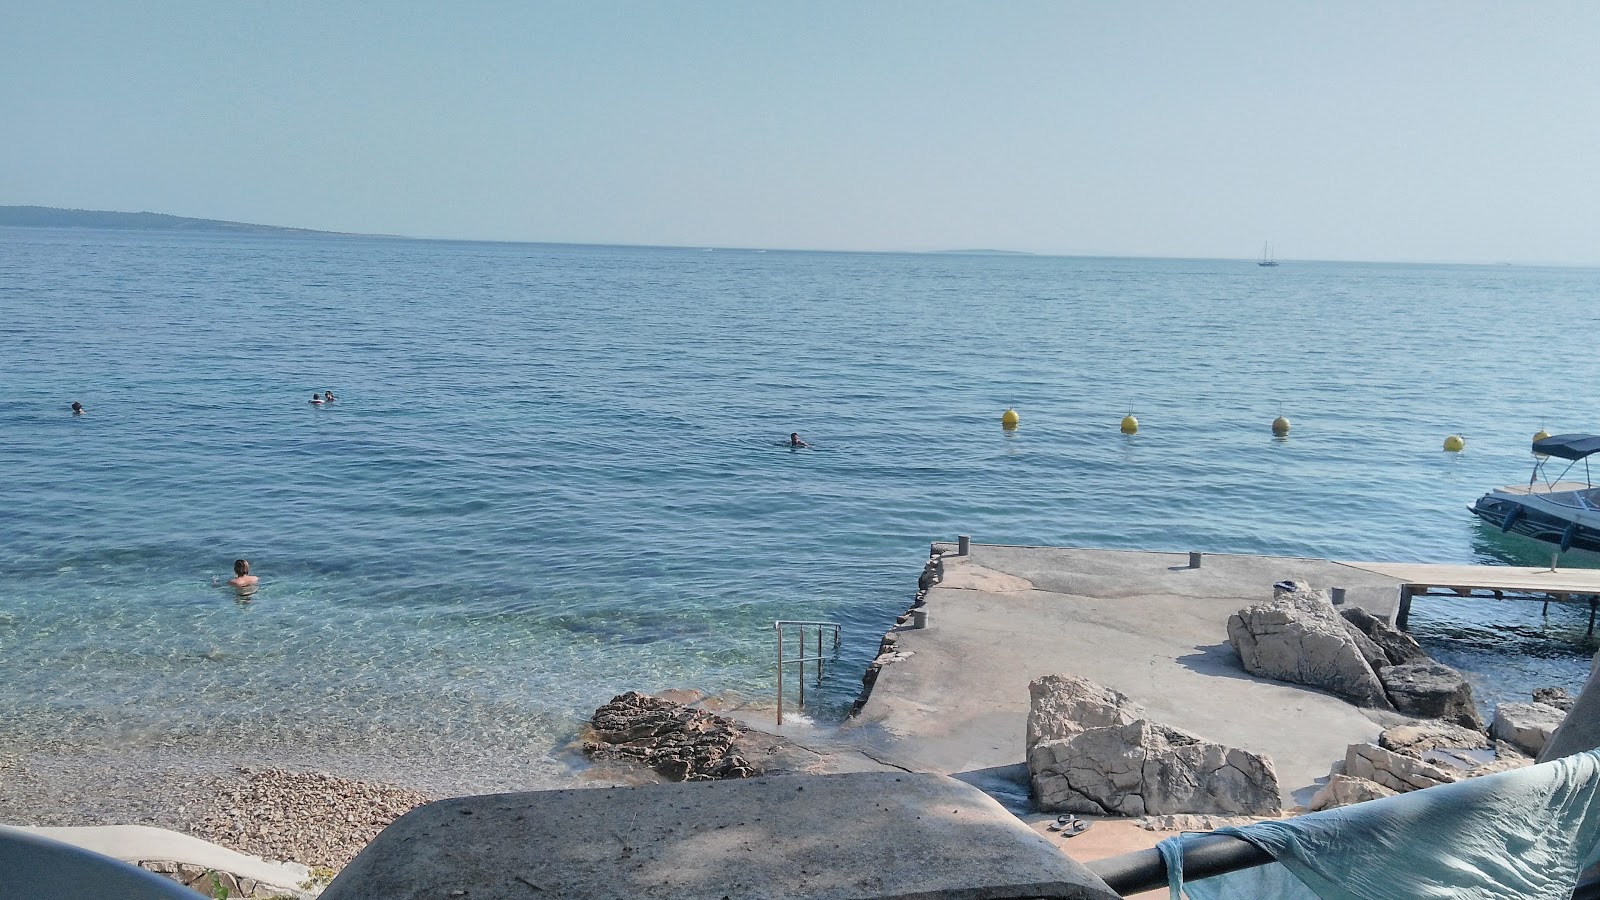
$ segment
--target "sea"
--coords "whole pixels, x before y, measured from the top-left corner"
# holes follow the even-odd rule
[[[328,751],[425,767],[517,760],[519,786],[566,784],[581,766],[571,744],[587,713],[619,691],[688,688],[759,707],[774,693],[775,619],[840,622],[843,642],[803,715],[823,726],[843,720],[882,634],[909,605],[932,540],[1297,555],[1355,560],[1542,565],[1549,554],[1513,544],[1466,509],[1483,491],[1529,478],[1531,435],[1600,429],[1600,370],[1593,344],[1600,270],[1569,268],[1230,260],[763,251],[19,228],[0,229],[0,747],[13,754],[138,746],[215,755]],[[1546,684],[1578,689],[1588,672],[1587,608],[1514,600],[1417,600],[1413,633],[1437,658],[1467,673],[1485,710]],[[214,584],[246,557],[262,585],[249,604]],[[1268,428],[1279,414],[1293,422],[1286,439]],[[1463,453],[1441,450],[1450,434],[1465,438]]]

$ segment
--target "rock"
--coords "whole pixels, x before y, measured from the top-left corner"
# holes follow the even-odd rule
[[[1209,832],[1225,827],[1236,827],[1252,824],[1258,821],[1258,817],[1186,814],[1173,814],[1169,815],[1145,816],[1135,823],[1145,831]]]
[[[1216,744],[1172,727],[1142,719],[1123,725],[1091,728],[1066,739],[1040,741],[1029,754],[1028,760],[1034,795],[1040,810],[1133,816],[1185,813],[1241,815],[1276,815],[1283,809],[1278,783],[1270,757]]]
[[[1489,732],[1496,738],[1505,741],[1534,756],[1542,751],[1567,714],[1557,707],[1537,703],[1502,703],[1498,706]]]
[[[590,757],[633,760],[672,780],[687,781],[753,777],[763,772],[745,753],[776,754],[781,738],[753,739],[750,731],[730,718],[630,690],[598,708],[590,721],[595,741],[586,741],[582,747]]]
[[[1383,687],[1397,710],[1410,715],[1438,719],[1476,730],[1482,730],[1483,724],[1474,704],[1470,685],[1455,669],[1434,662],[1389,666],[1378,673]]]
[[[1029,753],[1040,741],[1067,739],[1089,728],[1125,725],[1145,717],[1143,709],[1122,693],[1077,676],[1068,674],[1045,675],[1029,684],[1030,706],[1026,729],[1026,748]]]
[[[1360,607],[1348,607],[1340,610],[1341,617],[1351,626],[1361,633],[1382,652],[1385,661],[1379,665],[1401,665],[1430,662],[1430,657],[1410,635],[1396,629],[1383,620],[1372,615]]]
[[[178,875],[177,862],[168,860],[142,860],[137,864],[141,867],[158,874],[173,876]]]
[[[1391,664],[1382,649],[1376,644],[1363,632],[1346,620],[1342,625],[1356,645],[1363,658],[1374,672]]]
[[[1282,582],[1274,586],[1274,601],[1241,610],[1228,620],[1228,635],[1246,670],[1258,676],[1317,687],[1347,698],[1361,706],[1392,709],[1380,681],[1342,618],[1323,593],[1309,590],[1292,582]]]
[[[1460,773],[1370,744],[1349,744],[1345,760],[1344,775],[1369,780],[1396,792],[1405,792],[1457,781],[1462,777]]]
[[[1443,722],[1430,722],[1404,725],[1388,728],[1380,734],[1378,743],[1381,748],[1419,759],[1428,751],[1442,749],[1487,749],[1490,745],[1488,738],[1482,732]]]
[[[1543,762],[1591,749],[1600,747],[1600,653],[1597,653],[1588,679],[1561,726],[1539,754],[1538,761]]]
[[[1340,807],[1394,795],[1398,792],[1374,781],[1364,778],[1341,774],[1332,774],[1327,783],[1315,793],[1309,804],[1309,810],[1316,811]]]
[[[1485,763],[1470,770],[1467,774],[1474,777],[1520,768],[1534,764],[1534,759],[1526,756],[1514,755],[1516,756],[1502,756],[1490,762]]]
[[[1541,703],[1558,709],[1563,712],[1569,712],[1576,701],[1574,697],[1562,687],[1545,687],[1532,690],[1532,700],[1536,703]]]

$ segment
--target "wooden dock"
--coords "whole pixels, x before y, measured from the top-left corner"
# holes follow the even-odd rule
[[[1586,598],[1590,609],[1589,634],[1593,633],[1596,609],[1600,604],[1600,569],[1554,568],[1372,562],[1345,562],[1344,565],[1397,579],[1401,582],[1399,608],[1394,625],[1402,629],[1407,626],[1412,596],[1435,590],[1448,591],[1461,597],[1476,591],[1492,592],[1497,598],[1507,593],[1537,595],[1558,602],[1574,602],[1574,598]]]

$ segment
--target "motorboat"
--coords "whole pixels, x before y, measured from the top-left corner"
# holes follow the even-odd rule
[[[1563,434],[1535,440],[1532,445],[1535,461],[1533,473],[1527,485],[1516,485],[1495,489],[1478,499],[1470,509],[1477,516],[1506,533],[1518,534],[1553,546],[1563,553],[1574,549],[1600,553],[1600,489],[1595,486],[1589,473],[1589,457],[1600,452],[1600,436],[1585,434]],[[1566,467],[1553,479],[1548,476],[1553,460],[1566,461]],[[1580,461],[1583,466],[1583,482],[1567,479]]]

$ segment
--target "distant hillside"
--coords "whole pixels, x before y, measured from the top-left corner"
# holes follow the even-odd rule
[[[195,231],[249,234],[289,234],[310,235],[335,233],[314,230],[185,217],[147,212],[132,213],[94,210],[67,209],[33,206],[0,206],[0,226],[67,228],[88,228],[144,230]]]
[[[1012,256],[1032,256],[1036,254],[1024,251],[993,249],[955,249],[949,250],[930,251],[934,253],[952,255]]]

